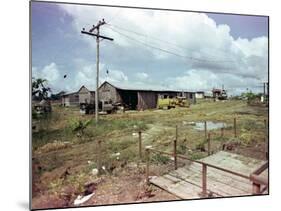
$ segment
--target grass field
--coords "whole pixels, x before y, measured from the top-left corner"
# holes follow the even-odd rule
[[[149,145],[163,151],[172,152],[175,137],[176,125],[178,126],[178,143],[177,147],[178,153],[186,155],[193,159],[197,159],[207,156],[204,130],[196,130],[194,123],[208,121],[215,123],[220,122],[225,124],[224,134],[221,138],[221,129],[210,130],[213,152],[221,150],[223,143],[239,143],[236,147],[230,150],[236,153],[244,154],[248,156],[260,159],[265,159],[264,154],[266,133],[264,120],[268,119],[268,109],[263,106],[249,106],[245,101],[225,101],[215,102],[202,100],[188,108],[178,108],[167,110],[130,111],[118,114],[102,115],[97,126],[92,115],[81,115],[78,108],[69,108],[53,106],[53,112],[49,117],[32,119],[37,128],[32,134],[33,208],[55,207],[62,206],[73,206],[73,201],[78,195],[83,193],[85,183],[94,182],[95,186],[95,195],[85,204],[109,204],[177,199],[175,197],[155,187],[147,187],[144,183],[144,160],[140,161],[138,153],[138,132],[142,130],[142,138],[143,146]],[[160,174],[171,165],[170,158],[158,155],[152,155],[152,171],[155,175]],[[101,164],[104,168],[100,175],[96,175],[91,171],[98,166],[97,159],[99,153],[101,157]],[[234,137],[233,122],[234,117],[237,121],[237,138]]]

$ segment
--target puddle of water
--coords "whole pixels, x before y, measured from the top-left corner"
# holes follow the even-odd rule
[[[224,122],[217,122],[207,121],[207,130],[212,130],[219,129],[227,126],[226,125]],[[194,129],[199,130],[204,130],[204,122],[196,122],[194,128]]]

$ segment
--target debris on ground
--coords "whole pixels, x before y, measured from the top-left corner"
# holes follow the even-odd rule
[[[88,201],[95,193],[90,194],[85,196],[78,195],[76,199],[74,200],[74,204],[75,206],[80,205]]]
[[[222,150],[232,151],[236,149],[240,144],[240,141],[236,140],[231,140],[227,142],[222,145]]]
[[[94,176],[98,175],[98,170],[99,169],[95,168],[93,170],[92,168],[92,173]]]
[[[64,149],[71,146],[70,142],[63,142],[55,140],[54,142],[46,144],[39,148],[36,152],[39,153],[45,153],[58,150],[63,149]]]

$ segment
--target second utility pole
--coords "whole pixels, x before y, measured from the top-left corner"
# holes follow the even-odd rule
[[[90,32],[86,32],[84,27],[83,29],[81,32],[81,33],[96,37],[97,48],[96,61],[96,83],[95,100],[95,118],[97,124],[98,122],[98,112],[99,98],[98,94],[99,82],[99,42],[100,42],[99,38],[106,39],[112,41],[113,41],[113,39],[105,36],[101,36],[100,33],[100,26],[101,26],[107,23],[105,22],[103,18],[101,22],[100,20],[97,25],[93,25],[93,28],[88,31]],[[97,30],[97,32],[96,34],[92,33],[95,30]]]

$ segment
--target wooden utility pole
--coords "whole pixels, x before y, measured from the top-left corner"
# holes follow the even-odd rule
[[[108,40],[113,41],[113,38],[108,37],[100,35],[100,26],[101,26],[107,23],[105,22],[103,18],[102,21],[99,21],[96,26],[94,24],[93,27],[88,31],[90,32],[85,31],[85,27],[81,32],[83,34],[85,34],[96,37],[97,48],[96,59],[96,84],[95,101],[95,116],[96,124],[98,121],[98,112],[99,98],[98,94],[99,82],[99,46],[100,38]],[[98,32],[94,33],[92,32],[96,30]]]

